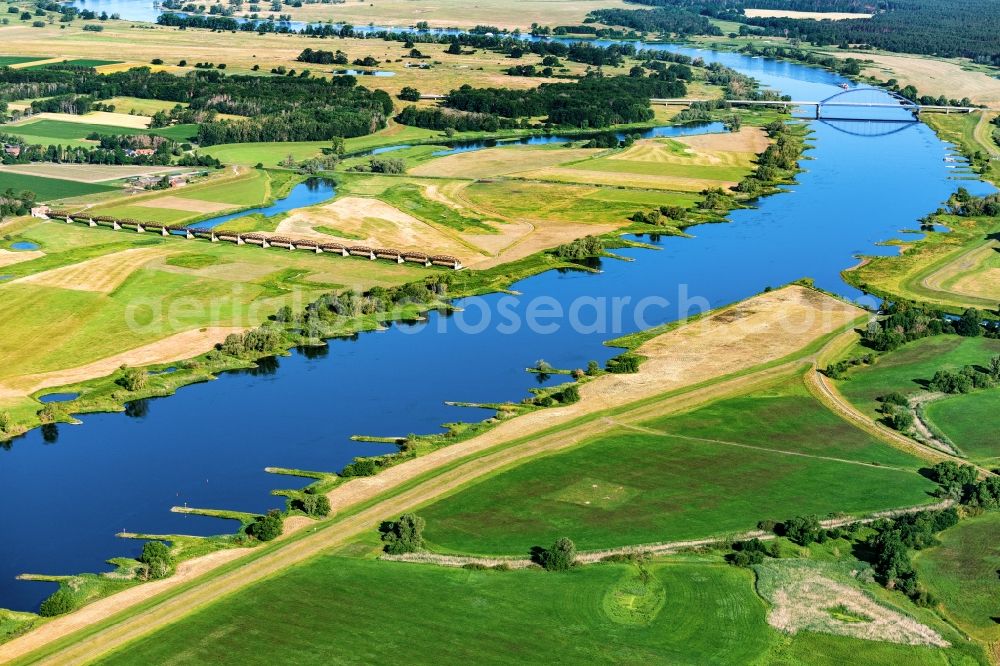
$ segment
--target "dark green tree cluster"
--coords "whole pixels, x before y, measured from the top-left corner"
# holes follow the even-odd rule
[[[543,568],[548,571],[565,571],[574,566],[576,559],[576,548],[574,542],[568,538],[562,537],[548,548],[535,548],[532,553],[532,559]]]
[[[908,398],[900,393],[893,392],[876,398],[880,404],[878,411],[882,416],[882,420],[890,427],[901,432],[908,432],[913,425],[915,420],[914,414],[910,407]]]
[[[732,552],[726,555],[726,561],[738,567],[749,568],[761,563],[767,557],[778,557],[777,543],[773,542],[769,545],[765,545],[765,543],[758,538],[754,538],[746,541],[738,541],[732,544]]]
[[[230,334],[219,347],[220,352],[228,355],[238,357],[257,357],[266,353],[279,351],[284,343],[284,335],[278,327],[265,325],[240,334]]]
[[[398,520],[383,522],[379,529],[384,545],[383,549],[386,553],[396,555],[421,551],[425,545],[423,534],[426,522],[423,518],[411,513],[407,513],[400,516]]]
[[[592,11],[590,16],[602,24],[627,27],[637,31],[663,33],[675,36],[708,35],[722,36],[722,31],[706,17],[694,11],[675,6],[663,5],[651,10],[602,9]]]
[[[979,471],[971,465],[959,465],[951,460],[937,464],[928,471],[927,475],[941,486],[941,494],[956,500],[963,504],[977,509],[990,510],[1000,509],[1000,476],[992,474],[979,481]]]
[[[606,371],[613,374],[631,374],[638,373],[640,368],[640,356],[627,352],[607,360],[605,367]]]
[[[559,246],[554,251],[557,257],[568,260],[579,260],[599,256],[603,253],[604,247],[603,241],[598,237],[589,235],[584,237]]]
[[[890,589],[898,589],[919,604],[931,606],[934,602],[930,595],[919,583],[909,554],[909,550],[919,550],[937,544],[936,534],[958,523],[958,512],[953,508],[936,511],[925,511],[877,521],[871,525],[876,532],[866,541],[877,580]]]
[[[321,493],[311,492],[311,489],[307,489],[304,493],[293,502],[295,508],[302,511],[306,514],[313,517],[324,517],[329,515],[331,511],[331,505],[327,496]]]
[[[164,578],[172,574],[173,568],[173,559],[169,547],[161,541],[149,541],[144,544],[142,552],[137,559],[143,566],[141,574],[142,578],[148,580],[154,580]]]
[[[258,516],[247,526],[246,530],[247,534],[263,542],[271,541],[275,539],[283,533],[283,519],[281,513],[276,510],[272,510],[264,515]]]

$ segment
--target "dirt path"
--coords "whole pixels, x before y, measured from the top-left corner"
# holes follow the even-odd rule
[[[639,554],[654,556],[673,554],[681,550],[710,546],[735,540],[747,540],[756,538],[762,541],[777,539],[777,535],[772,532],[753,530],[734,535],[723,535],[701,539],[633,545],[595,551],[577,552],[576,562],[580,564],[592,564],[600,562],[609,556]],[[513,569],[529,568],[535,564],[528,558],[510,558],[499,556],[460,556],[425,552],[391,556],[383,555],[383,560],[432,564],[450,567],[461,567],[470,564],[492,567],[503,564]],[[855,523],[867,524],[880,519],[924,511],[948,508],[954,504],[954,500],[944,500],[934,504],[926,504],[872,513],[860,518],[852,516],[819,521],[824,528],[829,529]]]
[[[941,461],[951,460],[959,464],[968,464],[966,460],[955,457],[919,443],[914,440],[871,419],[848,401],[836,390],[825,376],[818,372],[812,372],[807,375],[806,385],[812,394],[829,409],[861,429],[896,448],[934,464]]]
[[[52,621],[0,647],[0,663],[18,659],[87,627],[90,632],[45,659],[43,663],[68,664],[84,663],[189,614],[192,610],[355,538],[385,518],[423,505],[476,479],[542,454],[567,449],[611,428],[693,408],[729,395],[752,391],[800,371],[807,360],[793,355],[819,337],[843,330],[849,333],[861,310],[837,300],[800,287],[790,287],[755,297],[658,336],[639,349],[649,359],[636,375],[605,375],[581,387],[581,401],[565,407],[540,410],[503,423],[480,436],[388,469],[373,477],[353,479],[328,493],[335,517],[273,545],[252,551],[238,566],[195,583],[173,577],[152,585],[137,586]],[[792,356],[772,367],[747,374],[735,373]],[[207,567],[206,572],[231,561],[227,560]],[[148,607],[136,612],[133,607],[149,602]],[[594,416],[616,417],[612,422]],[[843,344],[837,337],[827,344]],[[387,492],[405,489],[386,498]],[[812,315],[795,322],[812,309]],[[625,408],[626,414],[611,413]]]

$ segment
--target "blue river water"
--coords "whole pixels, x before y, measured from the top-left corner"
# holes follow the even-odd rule
[[[921,123],[902,124],[891,133],[857,124],[810,123],[813,133],[803,172],[788,192],[763,199],[756,208],[733,211],[727,224],[704,225],[690,230],[694,238],[652,238],[660,250],[630,249],[617,252],[635,261],[601,260],[601,272],[553,271],[514,284],[521,296],[497,294],[458,301],[465,310],[448,316],[432,312],[422,324],[394,324],[385,331],[360,335],[264,362],[259,369],[226,373],[212,382],[182,388],[175,396],[130,405],[125,414],[82,415],[82,425],[35,429],[0,452],[0,501],[5,507],[0,544],[0,607],[32,610],[55,586],[14,580],[22,572],[61,574],[106,570],[108,557],[137,555],[142,544],[115,538],[118,531],[211,535],[233,529],[226,521],[172,513],[171,506],[212,507],[258,512],[282,505],[270,492],[275,487],[303,486],[304,481],[264,473],[267,466],[337,471],[357,455],[391,451],[387,445],[352,442],[351,434],[394,436],[439,431],[444,422],[484,418],[487,412],[446,406],[444,402],[520,400],[539,380],[523,370],[542,358],[556,367],[574,368],[615,355],[603,340],[742,299],[769,286],[811,276],[819,287],[853,297],[861,296],[842,282],[839,273],[856,262],[856,255],[895,252],[877,243],[898,236],[962,185],[979,194],[990,190],[980,181],[954,179],[954,150]],[[664,48],[723,62],[796,99],[825,99],[843,79],[822,70],[783,62],[669,46]],[[99,9],[106,1],[91,0],[86,6]],[[567,317],[551,316],[561,308]]]

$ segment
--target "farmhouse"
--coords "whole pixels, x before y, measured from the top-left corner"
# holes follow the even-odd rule
[[[20,156],[22,150],[21,146],[12,144],[5,144],[3,149],[5,154],[16,158]]]

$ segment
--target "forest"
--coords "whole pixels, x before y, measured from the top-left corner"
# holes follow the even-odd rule
[[[501,88],[476,88],[466,85],[447,94],[443,104],[450,110],[406,108],[398,118],[401,123],[436,129],[486,129],[485,124],[497,128],[512,127],[511,120],[543,116],[549,124],[582,128],[600,128],[623,123],[647,122],[654,116],[648,101],[654,97],[683,97],[687,88],[677,74],[691,73],[687,67],[677,66],[649,76],[585,77],[578,82],[543,84],[536,89],[516,90]],[[477,126],[469,127],[469,122],[476,122]]]
[[[862,45],[890,51],[949,57],[967,57],[981,63],[1000,64],[1000,3],[991,0],[818,0],[626,0],[632,3],[656,8],[651,10],[597,10],[592,15],[602,22],[647,31],[678,32],[678,26],[686,25],[683,13],[744,22],[750,27],[741,29],[742,33],[789,37],[820,45]],[[874,13],[874,17],[839,21],[781,18],[748,18],[742,14],[747,8],[770,8],[787,10]],[[686,34],[713,34],[692,32]]]
[[[181,77],[143,67],[109,74],[98,74],[92,70],[0,69],[0,88],[23,92],[59,91],[61,95],[32,105],[35,112],[55,110],[78,114],[89,112],[99,100],[127,96],[186,103],[190,111],[207,111],[244,116],[237,120],[212,119],[199,125],[197,142],[204,146],[222,143],[277,141],[325,140],[336,136],[351,137],[369,134],[383,128],[393,105],[389,94],[357,86],[354,76],[342,76],[329,80],[302,76],[289,77],[228,76],[216,70],[197,71]]]

